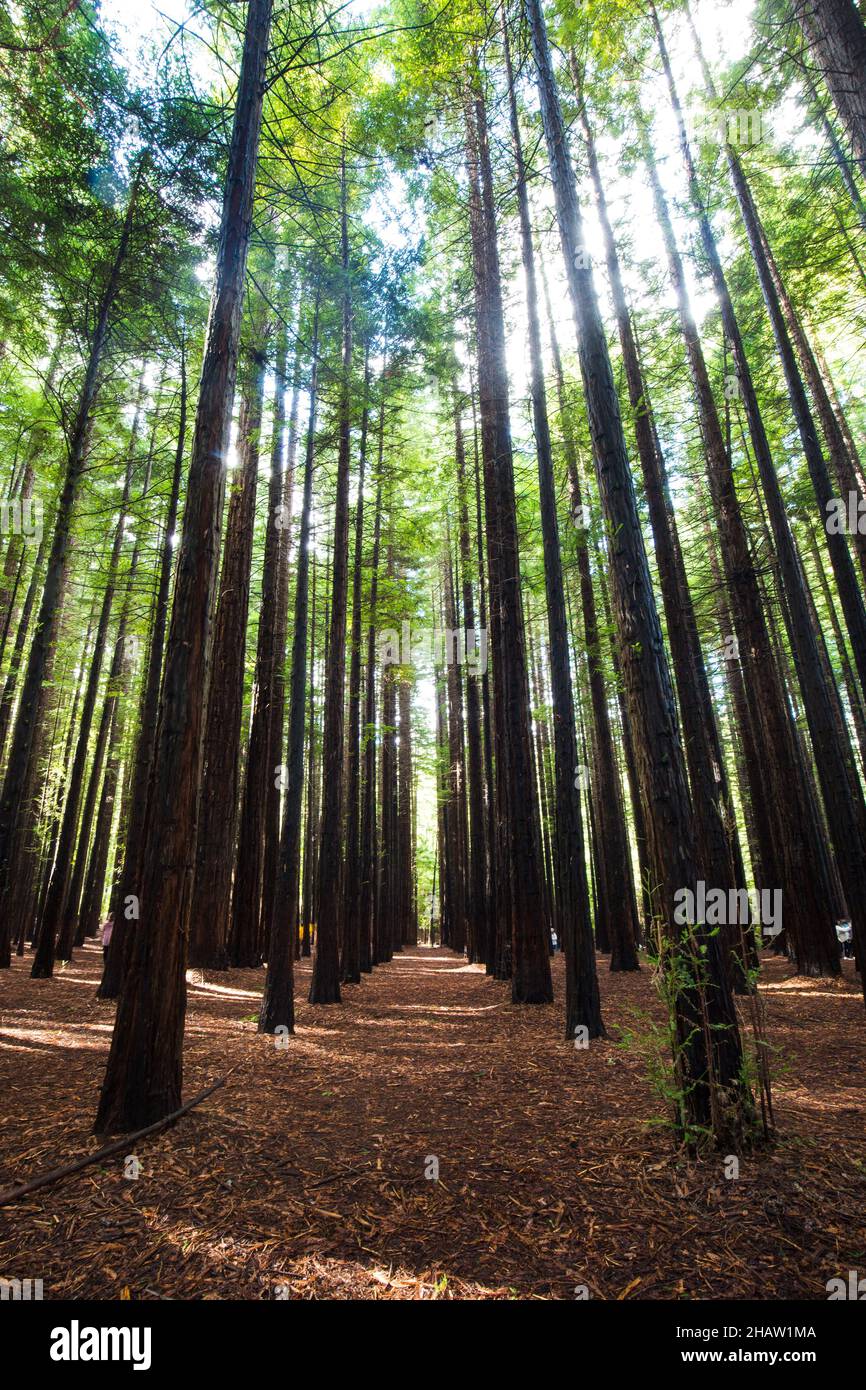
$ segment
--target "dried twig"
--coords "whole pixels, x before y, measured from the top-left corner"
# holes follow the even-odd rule
[[[71,1163],[52,1170],[23,1184],[0,1193],[0,1206],[7,1205],[27,1194],[71,1175],[128,1147],[134,1141],[162,1130],[196,1106],[225,1084],[227,1078],[223,1077],[167,1116],[151,1125],[127,1135]]]

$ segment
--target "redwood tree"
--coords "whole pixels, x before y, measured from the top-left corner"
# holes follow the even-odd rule
[[[146,1126],[178,1108],[181,1099],[187,933],[196,837],[196,814],[208,672],[208,636],[218,560],[221,519],[247,257],[250,237],[257,153],[261,126],[272,0],[249,0],[221,219],[215,278],[198,401],[172,616],[168,638],[150,792],[143,839],[140,915],[132,941],[129,965],[122,988],[95,1127],[98,1131],[126,1131]]]

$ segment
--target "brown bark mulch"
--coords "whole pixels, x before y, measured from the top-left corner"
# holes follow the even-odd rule
[[[774,1059],[778,1143],[741,1160],[739,1178],[725,1177],[724,1156],[690,1164],[674,1148],[642,1047],[623,1045],[627,1031],[646,1037],[648,1017],[660,1017],[649,968],[636,975],[611,975],[599,960],[608,1039],[581,1051],[561,1038],[562,1007],[517,1009],[507,988],[443,949],[412,948],[345,993],[343,1007],[313,1008],[305,1002],[310,963],[299,968],[297,1035],[284,1047],[255,1031],[263,972],[190,974],[184,1094],[190,1096],[228,1072],[228,1083],[169,1130],[142,1141],[134,1152],[141,1174],[123,1153],[0,1209],[0,1277],[43,1278],[45,1299],[574,1298],[576,1288],[602,1299],[825,1299],[827,1280],[866,1266],[866,1015],[850,961],[843,982],[796,979],[783,961],[765,956],[762,989]],[[100,1146],[90,1132],[112,1024],[113,1006],[94,999],[102,953],[88,945],[51,981],[31,981],[28,961],[17,960],[0,981],[0,1187],[5,1189]],[[554,964],[559,1000],[564,988],[560,959]]]

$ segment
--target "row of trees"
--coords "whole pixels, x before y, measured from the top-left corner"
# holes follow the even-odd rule
[[[852,0],[759,1],[752,48],[734,68],[713,73],[689,6],[594,2],[546,15],[539,0],[494,9],[472,2],[435,12],[419,0],[394,0],[365,28],[341,24],[323,5],[250,0],[242,12],[213,14],[214,89],[201,95],[171,45],[142,91],[117,65],[89,8],[4,12],[1,78],[10,101],[0,173],[9,257],[2,284],[7,512],[19,525],[4,546],[0,961],[33,945],[32,975],[49,977],[111,910],[115,924],[99,994],[119,1003],[96,1128],[131,1131],[180,1105],[186,968],[266,967],[261,1031],[294,1031],[294,958],[316,941],[309,1001],[326,1005],[416,937],[426,897],[439,884],[441,940],[510,985],[515,1005],[551,1002],[551,941],[566,952],[565,1036],[603,1036],[596,952],[615,970],[637,970],[641,945],[658,958],[670,1006],[680,1128],[689,1141],[746,1142],[756,1121],[736,994],[757,1029],[760,1099],[769,1101],[755,990],[754,922],[681,921],[680,896],[702,881],[727,897],[748,884],[784,895],[783,949],[802,974],[839,974],[835,921],[848,918],[862,964],[866,876],[866,626],[863,534],[830,523],[837,498],[861,512],[860,405],[845,385],[831,337],[863,327],[863,22]],[[405,624],[482,634],[491,660],[417,667],[381,642]],[[642,255],[644,228],[614,215],[623,179],[644,190],[658,255]],[[762,134],[741,117],[798,101],[806,132]],[[702,83],[686,104],[678,71],[685,44]],[[516,334],[528,342],[525,400],[510,355]],[[206,319],[200,268],[212,259],[212,290]],[[41,507],[41,536],[24,534],[34,499]]]

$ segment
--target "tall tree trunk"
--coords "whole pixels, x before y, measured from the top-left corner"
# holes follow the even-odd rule
[[[700,416],[710,484],[740,657],[744,663],[744,683],[757,741],[764,754],[763,780],[769,784],[767,803],[773,822],[772,843],[761,846],[763,872],[772,875],[769,886],[784,893],[786,928],[794,945],[799,968],[806,973],[838,972],[838,952],[833,931],[831,901],[822,865],[826,858],[823,846],[816,841],[802,767],[783,687],[772,649],[728,454],[684,280],[683,269],[654,162],[647,147],[645,153],[679,306],[679,314]],[[653,10],[662,57],[680,129],[680,140],[702,243],[721,308],[727,339],[735,348],[738,378],[759,438],[763,431],[750,372],[711,227],[702,202],[660,25]]]
[[[861,692],[850,663],[845,639],[837,613],[835,596],[831,592],[823,557],[819,548],[813,527],[809,525],[807,529],[808,547],[833,634],[844,684],[860,750],[862,768],[866,769],[866,713]]]
[[[87,865],[92,856],[88,854],[91,827],[96,808],[104,759],[107,777],[112,754],[117,757],[116,741],[120,731],[118,712],[127,660],[127,632],[141,545],[137,536],[127,576],[125,598],[114,642],[114,649],[92,761],[89,784],[82,811],[78,835],[78,845],[64,909],[55,954],[57,960],[70,960],[72,946],[82,944],[79,929],[79,909]],[[141,497],[145,497],[149,486],[150,465]],[[103,850],[107,856],[108,845],[106,837]],[[114,777],[116,781],[117,766],[115,762]],[[100,902],[102,885],[100,880],[99,889]]]
[[[108,864],[112,823],[114,816],[122,753],[123,728],[122,707],[119,701],[114,701],[111,710],[106,765],[99,807],[81,900],[76,944],[96,936],[98,932]]]
[[[267,951],[267,972],[258,1031],[273,1034],[279,1029],[294,1033],[294,962],[298,931],[301,819],[304,784],[304,744],[306,703],[311,523],[319,367],[319,296],[316,292],[313,313],[308,423],[306,436],[302,500],[298,541],[292,655],[289,692],[289,726],[285,773],[285,798],[281,831],[279,868],[270,923],[270,934]]]
[[[334,524],[333,569],[328,647],[325,675],[325,698],[322,763],[323,785],[319,851],[315,958],[308,1001],[324,1005],[341,1002],[339,975],[339,944],[344,722],[345,646],[347,619],[348,582],[352,329],[345,146],[345,138],[341,154],[341,245],[343,340],[341,397],[339,415],[339,439]]]
[[[866,26],[854,0],[793,0],[794,12],[807,37],[823,78],[832,96],[841,120],[848,134],[862,177],[866,180]]]
[[[27,820],[23,873],[10,897],[10,911],[14,920],[19,921],[17,954],[23,955],[25,940],[33,940],[44,911],[45,898],[50,884],[62,819],[66,783],[65,770],[70,767],[75,737],[78,730],[78,712],[89,666],[90,641],[96,617],[97,601],[93,598],[84,642],[80,649],[70,716],[66,730],[61,761],[61,772],[53,799],[48,794],[49,783],[43,772],[54,763],[63,704],[48,685],[40,694],[41,708],[38,713],[38,738],[24,803]],[[46,826],[47,849],[42,850],[37,832],[40,825]],[[54,712],[53,728],[50,735],[47,722]],[[55,664],[53,660],[49,663],[49,672],[54,676]],[[42,782],[41,796],[36,790]]]
[[[20,614],[0,704],[0,761],[4,752],[24,649],[30,630],[30,620],[42,575],[42,569],[49,540],[49,531],[45,527],[41,540]]]
[[[820,127],[830,148],[833,159],[857,216],[862,230],[866,234],[866,208],[852,170],[851,162],[846,157],[838,137],[817,90],[808,73],[804,71],[802,74],[814,108],[817,113]]]
[[[383,368],[382,391],[379,411],[377,477],[373,542],[370,564],[371,572],[366,657],[363,756],[364,767],[360,833],[361,871],[359,897],[360,968],[366,973],[372,971],[374,960],[377,849],[376,820],[376,631],[378,592],[378,574],[381,538],[382,500],[382,470],[383,466],[386,374]]]
[[[271,455],[271,468],[282,477],[282,503],[272,658],[272,695],[267,762],[270,774],[267,786],[263,859],[263,885],[260,930],[261,939],[267,950],[273,928],[273,915],[279,859],[280,832],[281,780],[277,771],[282,755],[285,719],[285,680],[289,595],[289,568],[291,551],[293,494],[297,447],[300,384],[299,375],[300,340],[299,332],[304,304],[304,292],[299,297],[296,341],[284,469],[283,464],[284,405],[285,383],[278,380],[275,389],[274,414],[274,432]]]
[[[787,602],[788,632],[796,662],[826,815],[851,922],[858,960],[866,961],[866,806],[852,748],[821,636],[813,620],[805,577],[791,531],[776,475],[765,476],[760,453],[756,450]],[[830,480],[786,328],[784,313],[777,293],[778,273],[773,264],[752,197],[736,154],[728,147],[728,161],[762,289],[818,504],[825,517],[831,494]],[[866,615],[844,534],[829,532],[828,547],[862,685],[866,690]],[[829,973],[838,973],[839,966],[835,938],[826,939]],[[866,1000],[866,974],[862,980]]]
[[[685,757],[690,778],[699,863],[707,882],[729,894],[737,885],[734,854],[726,816],[724,766],[701,648],[673,511],[670,505],[664,459],[660,453],[629,312],[594,141],[584,102],[581,118],[604,243],[608,277],[610,283],[653,538],[679,700]],[[582,101],[582,84],[573,52],[569,60],[578,95]],[[731,949],[739,950],[738,932],[734,932]]]
[[[552,783],[550,749],[551,745],[549,723],[546,710],[548,693],[541,677],[540,665],[544,658],[543,644],[536,636],[530,616],[527,622],[527,647],[529,663],[530,690],[532,699],[534,781],[538,800],[541,861],[544,867],[545,928],[552,944],[552,932],[556,923],[554,908],[554,897],[556,889],[552,844],[554,836],[552,807],[555,795]],[[561,927],[557,926],[558,939],[561,939]]]
[[[97,312],[83,379],[70,431],[64,480],[58,501],[54,530],[41,599],[31,642],[0,800],[0,967],[10,966],[10,892],[14,893],[14,882],[23,878],[23,865],[20,861],[28,835],[23,799],[32,777],[31,755],[39,706],[39,694],[46,680],[58,630],[61,602],[69,570],[71,522],[89,447],[93,415],[103,361],[112,326],[112,317],[132,233],[145,164],[145,156],[141,156],[132,185],[118,245]]]
[[[189,965],[201,968],[251,967],[260,963],[256,940],[230,940],[232,881],[240,789],[245,660],[265,367],[264,358],[254,357],[244,381],[238,425],[238,449],[240,463],[231,488],[226,526],[226,537],[213,632],[199,804],[196,861],[190,915]]]
[[[397,826],[399,891],[399,936],[401,946],[412,944],[414,917],[412,811],[413,770],[412,765],[411,704],[412,685],[410,677],[404,673],[400,681],[398,692],[399,725]]]
[[[825,385],[831,401],[834,416],[845,443],[847,455],[854,475],[855,485],[861,496],[866,496],[866,481],[859,451],[853,437],[847,417],[835,383],[820,345],[816,340],[814,328],[812,328],[812,343],[822,380]]]
[[[729,143],[725,147],[729,171],[765,302],[813,488],[827,534],[827,544],[862,686],[866,693],[866,612],[844,531],[829,524],[833,489],[802,379],[799,374],[789,328],[793,323],[794,337],[809,372],[811,386],[819,409],[823,384],[785,292],[784,283],[768,243],[741,161]],[[753,441],[774,531],[778,529],[786,538],[780,552],[785,573],[793,544],[775,471],[766,467],[772,461],[762,439]],[[842,487],[856,488],[846,449],[825,392],[821,418]],[[715,100],[716,92],[688,6],[687,14],[708,94]],[[862,563],[866,563],[866,537],[853,533]],[[738,367],[740,360],[736,337],[733,341]],[[792,589],[799,586],[786,574],[786,579]],[[747,411],[750,398],[746,391]]]
[[[268,509],[254,683],[252,696],[253,708],[238,838],[238,849],[232,898],[229,957],[234,964],[254,966],[260,963],[268,943],[260,933],[266,821],[269,798],[276,781],[271,753],[271,727],[274,693],[274,643],[284,526],[281,444],[277,443],[283,425],[283,400],[286,359],[285,328],[279,335],[275,364],[276,388],[273,428],[274,434],[268,492]]]
[[[381,672],[381,792],[380,796],[381,828],[378,839],[377,894],[375,917],[374,964],[386,963],[393,955],[395,908],[395,887],[394,862],[396,854],[395,810],[397,793],[396,722],[396,670],[392,664],[383,664]],[[395,573],[393,533],[394,502],[392,480],[389,479],[388,511],[390,522],[389,542],[387,548],[386,570],[389,594],[392,590]]]
[[[488,931],[486,823],[485,818],[480,686],[483,676],[470,669],[467,676],[466,695],[466,721],[468,773],[469,850],[468,906],[468,957],[471,962],[486,962],[488,958]],[[472,563],[467,494],[465,448],[459,394],[454,386],[455,453],[459,499],[459,539],[461,566],[463,619],[467,642],[471,639],[479,651],[481,639],[486,642],[486,634],[476,633],[471,568]]]
[[[107,575],[88,680],[82,704],[79,730],[66,795],[54,868],[39,927],[38,943],[31,972],[32,978],[49,978],[53,972],[56,941],[68,954],[59,959],[70,958],[73,937],[65,932],[58,943],[58,932],[64,920],[73,866],[73,852],[88,754],[91,728],[97,702],[102,666],[113,604],[134,464],[133,450],[129,452],[119,516],[107,569]]]
[[[450,913],[452,860],[451,855],[452,838],[450,834],[450,797],[447,782],[448,753],[447,748],[447,716],[444,679],[434,675],[436,704],[436,800],[437,822],[437,860],[441,866],[439,914],[439,945],[450,946]]]
[[[542,524],[554,740],[554,867],[557,937],[566,954],[565,1037],[574,1038],[578,1028],[586,1029],[588,1038],[604,1036],[595,961],[581,813],[580,779],[553,457],[544,374],[535,261],[526,177],[507,25],[503,12],[503,34],[509,94],[511,130],[517,173],[517,186],[523,267],[525,276],[531,367],[531,390]],[[624,948],[610,968],[637,969],[632,926],[628,921],[615,939]],[[627,883],[621,883],[617,909],[627,916],[632,895]],[[623,863],[627,852],[624,821],[620,816],[621,842],[611,847],[614,855],[621,850]]]
[[[461,682],[456,660],[456,636],[449,649],[446,641],[445,662],[445,684],[447,699],[448,769],[447,784],[451,810],[451,831],[453,838],[449,848],[453,864],[453,896],[450,947],[461,955],[466,949],[468,921],[468,819],[465,785],[464,737]],[[444,628],[455,635],[458,629],[452,567],[450,527],[446,516],[446,540],[443,561]],[[395,848],[399,854],[399,830],[395,823]]]
[[[494,752],[498,807],[504,850],[500,857],[503,883],[497,874],[497,907],[510,927],[512,1002],[527,1004],[551,1002],[553,996],[544,912],[543,878],[530,745],[530,710],[510,422],[504,322],[493,182],[484,99],[478,91],[467,91],[465,99],[467,164],[471,182],[470,215],[475,291],[481,443],[487,505],[487,539],[494,683]]]
[[[228,450],[264,88],[272,0],[249,0],[217,255],[216,275],[205,347],[171,625],[168,639],[143,848],[140,899],[142,913],[122,990],[95,1126],[97,1131],[126,1131],[146,1126],[179,1108],[181,1100],[187,930],[194,863],[204,715],[207,700],[209,632],[218,560],[226,455]]]
[[[13,618],[20,585],[23,579],[26,567],[25,560],[25,553],[23,549],[18,557],[17,564],[14,570],[14,577],[11,591],[5,590],[7,602],[5,618],[2,624],[2,634],[0,634],[0,667],[4,663],[6,647]],[[5,741],[5,728],[2,735]],[[0,745],[0,754],[2,754],[2,745]]]
[[[694,827],[673,695],[649,571],[607,344],[585,247],[582,221],[540,0],[525,0],[562,245],[575,320],[579,357],[592,434],[599,490],[609,531],[609,555],[621,661],[630,718],[635,732],[638,769],[648,816],[649,847],[674,1008],[677,1037],[675,1052],[681,1087],[679,1120],[686,1134],[710,1127],[716,1144],[739,1140],[751,1116],[751,1099],[743,1080],[743,1059],[736,1013],[717,937],[698,925],[684,943],[673,929],[676,891],[697,881]]]
[[[341,979],[347,983],[361,983],[361,851],[360,830],[361,808],[361,759],[360,736],[363,546],[364,488],[369,418],[369,387],[370,381],[369,344],[366,340],[364,355],[364,396],[362,412],[357,503],[355,513],[355,525],[348,709],[346,824],[346,850],[342,908],[343,940]]]
[[[136,905],[141,877],[141,859],[150,775],[156,738],[160,688],[175,544],[175,538],[185,446],[188,397],[185,339],[180,344],[180,382],[179,411],[173,473],[161,553],[158,585],[152,620],[146,672],[140,707],[139,727],[133,768],[123,861],[111,901],[111,910],[114,925],[97,998],[112,999],[118,996],[137,910]]]
[[[595,768],[593,810],[596,831],[593,845],[597,868],[596,928],[600,949],[611,952],[611,971],[639,969],[636,947],[638,929],[637,908],[630,882],[630,852],[611,727],[604,663],[585,522],[581,477],[576,442],[569,423],[562,361],[548,295],[546,303],[550,338],[558,391],[561,434],[570,487],[572,515],[576,526],[576,550],[593,721],[593,747]]]
[[[11,622],[26,548],[23,530],[12,534],[0,567],[0,626],[3,630],[3,637],[0,646],[0,661],[2,661]],[[22,507],[32,498],[36,464],[46,444],[47,432],[44,426],[36,426],[33,430],[26,456],[20,483],[13,477],[9,493],[9,499],[15,498]],[[8,580],[14,580],[11,589]]]
[[[82,811],[78,835],[78,845],[55,953],[57,960],[71,959],[71,946],[81,944],[83,934],[79,928],[79,909],[86,870],[94,855],[88,853],[91,828],[97,804],[104,758],[106,763],[106,776],[122,723],[117,714],[127,662],[127,634],[141,547],[141,537],[139,524],[126,580],[123,606],[114,642],[114,648],[91,767],[89,783]],[[140,501],[144,502],[150,489],[159,415],[161,384],[156,393],[155,418],[150,433],[150,440]],[[130,459],[137,443],[138,418],[137,412],[130,447]],[[108,845],[106,836],[102,849],[107,857]],[[143,381],[139,395],[139,407],[143,396]],[[101,903],[102,882],[100,878],[98,889]],[[104,792],[100,804],[100,813],[105,801]],[[94,836],[94,853],[97,848]]]
[[[492,748],[492,709],[489,659],[481,679],[481,689],[485,800],[486,883],[487,900],[491,907],[492,923],[488,917],[486,973],[499,978],[505,978],[502,944],[504,924],[495,909],[497,898],[497,836],[496,803]],[[473,464],[475,499],[477,561],[479,580],[479,622],[481,630],[487,634],[487,618],[488,614],[484,534],[481,499],[481,476],[475,390],[471,395],[473,422]]]
[[[303,884],[301,909],[302,937],[295,945],[295,957],[310,958],[312,949],[311,941],[314,907],[314,887],[320,780],[316,733],[316,699],[315,676],[317,613],[316,593],[318,568],[314,556],[312,568],[310,629],[309,638],[309,678],[307,756],[308,770],[306,796],[306,819],[304,835]]]

